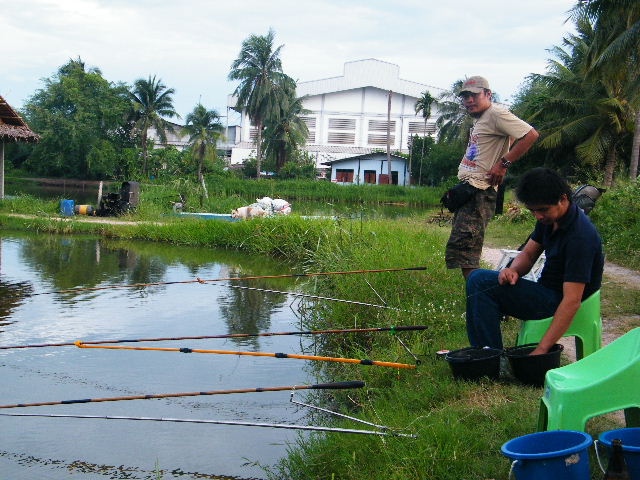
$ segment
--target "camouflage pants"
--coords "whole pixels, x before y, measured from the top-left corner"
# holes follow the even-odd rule
[[[478,190],[470,200],[458,210],[454,214],[451,234],[446,247],[445,258],[447,268],[479,268],[482,249],[486,227],[490,219],[494,215],[497,193],[493,187],[486,190]]]

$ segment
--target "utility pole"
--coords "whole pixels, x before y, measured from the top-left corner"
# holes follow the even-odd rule
[[[392,92],[393,91],[389,90],[388,95],[388,100],[387,123],[387,143],[386,147],[388,167],[388,184],[392,184],[392,164],[390,150],[390,143],[391,121],[391,108]]]

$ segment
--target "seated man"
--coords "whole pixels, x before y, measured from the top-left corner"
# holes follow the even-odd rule
[[[467,282],[467,309],[466,316],[468,337],[472,346],[481,347],[503,348],[500,322],[504,315],[525,319],[541,319],[553,316],[552,322],[532,355],[546,353],[559,340],[569,327],[582,301],[600,288],[604,262],[601,238],[588,217],[571,201],[571,189],[564,179],[551,169],[537,168],[526,172],[516,188],[516,196],[532,213],[537,221],[534,231],[522,251],[514,260],[511,266],[500,271],[476,270],[469,275]],[[544,250],[546,261],[538,282],[523,279]]]

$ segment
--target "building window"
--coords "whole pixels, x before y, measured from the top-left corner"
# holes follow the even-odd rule
[[[356,122],[355,119],[334,118],[330,118],[328,128],[332,130],[355,130],[356,126]]]
[[[385,135],[368,134],[368,144],[373,145],[386,145],[387,141],[387,137],[385,133]],[[390,144],[394,146],[395,140],[395,136],[391,134],[390,139]]]
[[[374,170],[364,170],[364,182],[368,184],[376,184],[376,171]]]
[[[413,122],[409,122],[409,134],[418,135],[425,135],[425,122]],[[426,127],[426,135],[434,135],[436,131],[436,127],[435,123],[427,122]]]
[[[355,144],[355,133],[339,132],[328,132],[328,143],[333,144],[346,144],[351,145]]]
[[[348,183],[352,183],[353,182],[354,170],[352,169],[336,169],[336,182]]]
[[[299,118],[306,124],[308,130],[307,143],[316,143],[316,117],[306,117],[304,116]]]
[[[382,132],[386,132],[388,124],[390,124],[390,128],[391,132],[394,132],[396,127],[396,122],[394,121],[389,122],[385,121],[377,120],[369,120],[368,125],[369,126],[368,130],[371,131]]]

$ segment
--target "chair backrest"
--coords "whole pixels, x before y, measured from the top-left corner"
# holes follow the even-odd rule
[[[599,318],[600,316],[601,294],[599,289],[590,296],[582,302],[580,308],[576,313],[573,321],[580,321],[587,320],[591,318]]]
[[[582,372],[586,372],[595,377],[605,377],[618,369],[622,366],[629,366],[640,370],[640,327],[637,327],[600,349],[576,362],[548,372],[550,374],[555,372],[570,376],[574,373]]]

